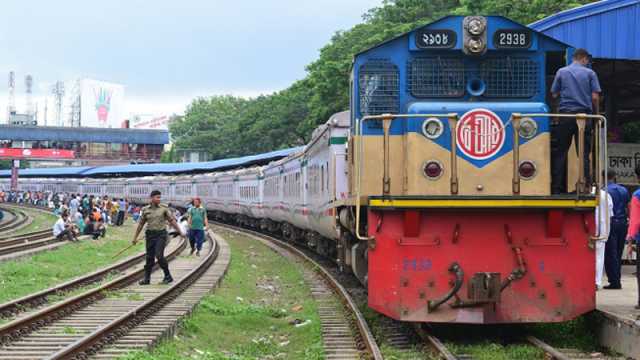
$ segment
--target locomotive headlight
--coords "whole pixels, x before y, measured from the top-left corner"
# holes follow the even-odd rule
[[[440,119],[432,117],[425,120],[422,126],[422,131],[424,136],[432,140],[436,139],[442,135],[444,128],[442,121]]]
[[[519,131],[519,136],[525,139],[530,139],[534,137],[537,133],[538,129],[538,126],[536,121],[529,117],[526,117],[521,119]]]
[[[481,53],[484,49],[484,43],[481,39],[477,38],[471,38],[467,43],[467,48],[469,52],[474,53]]]
[[[483,33],[485,29],[485,25],[482,20],[478,18],[474,18],[469,21],[468,26],[468,30],[470,34],[475,35],[479,35]]]

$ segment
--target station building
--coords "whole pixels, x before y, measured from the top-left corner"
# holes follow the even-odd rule
[[[169,135],[167,130],[130,129],[116,128],[54,127],[0,125],[0,159],[42,161],[57,165],[91,166],[115,164],[146,163],[154,163],[159,161],[164,147],[169,141]]]
[[[572,46],[576,48],[586,48],[592,55],[592,67],[598,75],[602,90],[600,111],[607,117],[609,130],[609,167],[617,170],[619,181],[629,184],[637,184],[634,172],[635,165],[640,165],[640,0],[605,0],[560,12],[529,25],[533,29]],[[553,77],[546,79],[551,82]]]

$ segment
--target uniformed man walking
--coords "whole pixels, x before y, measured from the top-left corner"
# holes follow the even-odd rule
[[[174,219],[173,215],[167,206],[161,204],[161,192],[157,190],[153,190],[150,195],[150,204],[144,207],[141,212],[140,221],[136,230],[132,243],[136,244],[138,240],[138,236],[146,223],[147,227],[145,234],[146,240],[146,259],[144,279],[139,282],[140,285],[148,285],[150,281],[151,272],[156,259],[160,267],[164,273],[164,278],[161,284],[168,284],[173,281],[167,262],[164,256],[164,250],[167,244],[168,236],[166,229],[167,221],[183,238],[185,236]]]

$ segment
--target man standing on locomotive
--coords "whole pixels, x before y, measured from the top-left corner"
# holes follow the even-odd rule
[[[172,213],[167,206],[161,204],[161,192],[157,190],[153,190],[150,195],[150,204],[146,206],[142,209],[140,220],[132,241],[132,244],[136,245],[139,234],[146,223],[147,227],[145,234],[146,242],[146,263],[144,269],[144,279],[139,282],[140,285],[146,285],[150,284],[150,277],[156,258],[160,267],[165,274],[161,284],[168,284],[173,281],[167,262],[164,256],[164,252],[168,239],[168,235],[166,229],[167,221],[184,239],[185,235],[176,222]]]
[[[600,86],[596,73],[588,67],[590,56],[586,50],[581,48],[574,51],[572,64],[558,70],[551,87],[552,96],[560,99],[558,109],[558,113],[576,114],[580,113],[589,114],[598,113]],[[578,133],[578,127],[575,119],[567,118],[559,118],[552,121],[551,130],[552,147],[551,152],[551,170],[552,182],[551,186],[552,194],[566,193],[567,154],[573,137],[577,145]],[[582,151],[584,162],[584,174],[587,184],[590,184],[589,163],[589,158],[593,125],[591,121],[586,122],[584,148],[576,151]]]

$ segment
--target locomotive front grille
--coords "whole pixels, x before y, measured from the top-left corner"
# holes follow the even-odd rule
[[[483,61],[480,66],[480,77],[486,82],[486,88],[485,97],[498,98],[529,98],[535,96],[538,90],[539,80],[539,66],[534,60],[527,58],[522,58],[502,57],[500,58],[490,58]]]
[[[464,95],[465,81],[465,69],[464,64],[461,58],[447,57],[421,57],[409,61],[408,68],[408,89],[413,96],[418,98],[435,97],[460,97]]]

